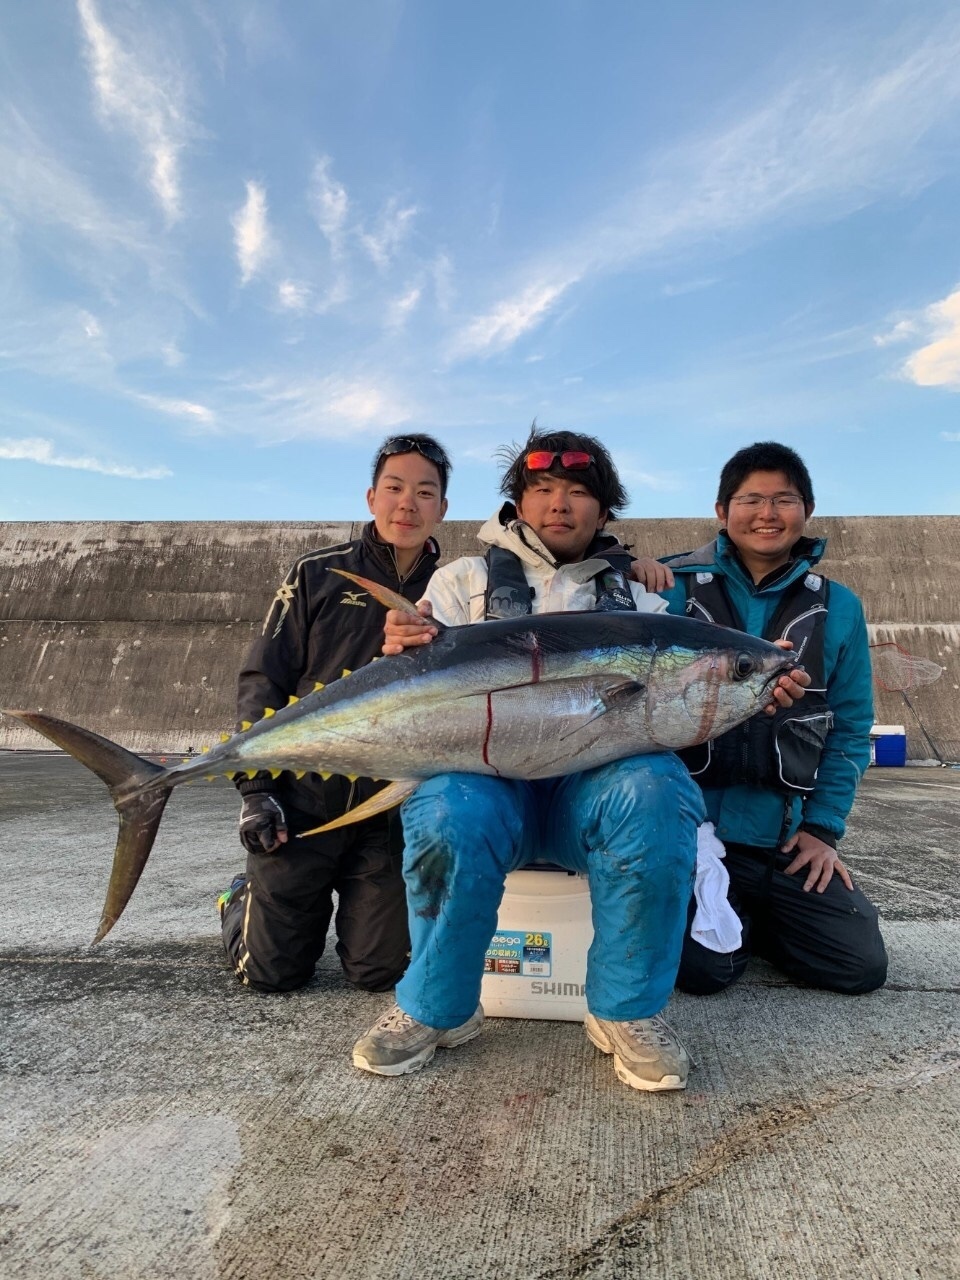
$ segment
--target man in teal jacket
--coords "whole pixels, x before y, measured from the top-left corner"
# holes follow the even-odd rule
[[[743,944],[733,954],[717,954],[687,936],[677,981],[679,988],[701,995],[720,990],[739,979],[752,952],[761,955],[790,976],[813,986],[854,994],[875,990],[885,982],[887,961],[875,907],[854,884],[836,850],[861,777],[869,762],[869,733],[873,720],[872,683],[866,626],[860,600],[841,584],[829,582],[815,569],[826,548],[823,540],[804,537],[804,527],[815,506],[808,470],[796,452],[776,443],[758,443],[739,451],[722,468],[716,511],[722,527],[716,540],[695,552],[664,559],[675,580],[663,590],[671,612],[705,618],[771,639],[790,638],[812,678],[806,697],[792,708],[762,717],[708,745],[682,754],[703,791],[708,815],[726,848],[731,900],[743,923]],[[648,576],[647,587],[663,586]]]

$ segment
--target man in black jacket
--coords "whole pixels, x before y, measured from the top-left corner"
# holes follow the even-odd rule
[[[402,833],[393,811],[332,832],[293,839],[352,809],[383,786],[369,779],[262,773],[237,780],[242,798],[240,837],[248,855],[246,870],[220,898],[223,943],[239,980],[264,992],[290,990],[307,983],[323,950],[337,892],[337,951],[347,979],[372,992],[391,989],[406,967],[409,948],[404,887],[401,872]],[[440,554],[431,532],[447,511],[446,491],[451,465],[447,452],[427,434],[413,434],[388,438],[375,455],[367,503],[373,518],[356,540],[306,554],[293,565],[269,607],[261,636],[253,643],[239,678],[238,718],[251,723],[374,659],[383,643],[384,610],[364,592],[328,569],[337,568],[377,581],[415,601],[422,596]]]

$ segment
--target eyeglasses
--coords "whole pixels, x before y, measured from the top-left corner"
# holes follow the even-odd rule
[[[547,471],[558,458],[562,467],[569,470],[584,470],[595,463],[595,458],[588,453],[581,451],[564,451],[560,452],[542,451],[530,451],[525,458],[525,468],[530,471]]]
[[[445,474],[449,464],[446,454],[439,446],[409,437],[396,436],[389,439],[384,442],[377,456],[376,468],[384,458],[396,455],[415,452],[419,453],[433,463]]]
[[[802,497],[788,493],[766,496],[754,493],[748,493],[732,497],[731,502],[741,507],[749,509],[758,509],[769,503],[775,509],[794,509],[803,503]]]

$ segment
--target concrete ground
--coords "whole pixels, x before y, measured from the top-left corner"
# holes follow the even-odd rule
[[[490,1019],[480,1039],[439,1057],[419,1074],[390,1081],[360,1073],[350,1065],[350,1046],[389,1001],[348,989],[330,955],[307,990],[265,998],[240,987],[221,961],[213,898],[241,865],[233,791],[220,784],[181,789],[171,803],[145,876],[120,924],[99,948],[91,950],[114,839],[114,814],[100,783],[59,755],[0,753],[2,1096],[0,1112],[0,1276],[49,1280],[412,1278],[709,1277],[714,1280],[832,1277],[960,1278],[960,1018],[960,770],[874,769],[864,781],[844,855],[881,910],[892,964],[886,989],[854,1000],[787,985],[771,968],[756,962],[738,988],[714,998],[675,997],[669,1015],[699,1064],[685,1093],[646,1096],[625,1088],[575,1024]]]

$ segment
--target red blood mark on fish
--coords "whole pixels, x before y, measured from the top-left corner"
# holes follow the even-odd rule
[[[535,634],[531,636],[531,648],[532,668],[531,673],[532,679],[532,683],[536,684],[540,681],[541,675],[541,651],[538,637]]]
[[[493,769],[499,776],[499,772],[491,763],[489,757],[489,744],[492,733],[493,719],[492,692],[488,692],[486,696],[486,726],[484,738],[482,746],[482,757],[485,764]]]

